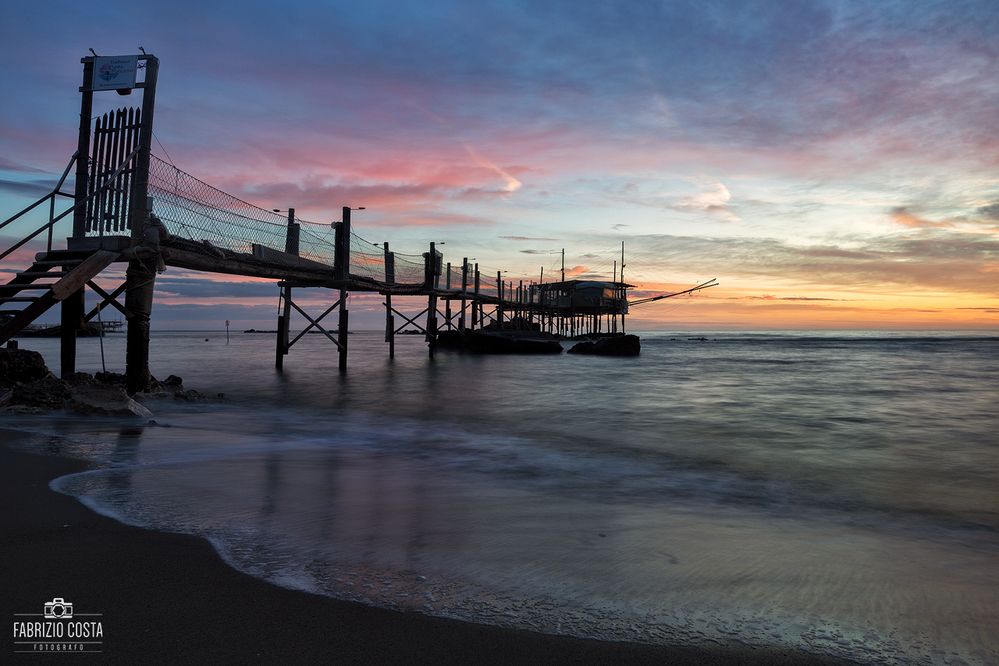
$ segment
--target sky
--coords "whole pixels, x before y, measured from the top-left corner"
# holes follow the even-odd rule
[[[514,276],[555,276],[565,247],[567,276],[612,275],[622,240],[627,246],[625,277],[641,295],[677,290],[714,277],[721,285],[701,293],[634,308],[630,320],[636,328],[737,329],[812,328],[999,329],[999,2],[979,2],[747,2],[466,2],[177,2],[5,3],[0,8],[0,88],[0,213],[11,214],[51,188],[76,145],[82,55],[128,55],[143,47],[160,58],[154,153],[227,192],[267,208],[295,207],[301,217],[323,223],[338,219],[341,205],[365,206],[352,217],[355,232],[403,252],[420,253],[434,240],[455,264],[465,256]],[[162,328],[210,328],[229,318],[237,326],[274,326],[278,290],[274,283],[171,269],[159,278],[153,325]],[[357,295],[351,302],[352,320],[360,329],[380,326],[379,298]],[[95,101],[96,113],[137,99],[103,92]],[[302,297],[319,308],[334,297],[323,289]],[[27,226],[0,231],[5,249]],[[9,260],[0,265],[0,279],[21,266]]]

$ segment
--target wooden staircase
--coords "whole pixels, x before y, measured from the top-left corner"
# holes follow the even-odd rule
[[[73,294],[120,257],[120,252],[101,249],[97,250],[53,250],[36,255],[36,261],[27,269],[18,273],[6,285],[0,285],[0,345],[14,336],[56,304]]]

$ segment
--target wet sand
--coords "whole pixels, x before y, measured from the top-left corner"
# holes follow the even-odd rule
[[[87,468],[81,461],[14,451],[0,445],[0,485],[3,501],[0,559],[3,567],[0,594],[7,619],[14,613],[38,612],[43,602],[59,596],[88,611],[103,613],[103,657],[121,661],[181,659],[223,661],[321,660],[342,663],[467,663],[826,664],[843,663],[783,649],[717,646],[650,646],[553,636],[380,609],[277,587],[228,568],[205,540],[191,536],[161,533],[127,526],[94,513],[70,497],[49,490],[50,479]],[[11,442],[19,435],[0,429],[0,441]]]

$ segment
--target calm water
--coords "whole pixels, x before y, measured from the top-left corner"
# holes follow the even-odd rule
[[[159,427],[7,416],[4,422],[37,432],[50,450],[98,461],[99,470],[62,478],[53,485],[98,510],[133,524],[206,536],[233,566],[282,585],[385,606],[544,631],[614,639],[790,645],[821,653],[885,663],[994,663],[999,661],[999,337],[863,334],[708,334],[710,342],[688,341],[689,334],[643,334],[643,354],[635,360],[580,357],[476,357],[442,353],[431,363],[419,338],[402,337],[392,364],[378,333],[353,335],[348,376],[338,375],[333,345],[320,336],[307,336],[287,359],[285,375],[274,374],[272,336],[235,335],[227,347],[223,335],[159,334],[154,341],[154,375],[180,374],[189,387],[225,398],[201,404],[153,403]],[[82,340],[82,370],[98,369],[97,340]],[[26,344],[57,364],[55,340],[37,340]],[[109,367],[121,369],[121,339],[108,338]]]

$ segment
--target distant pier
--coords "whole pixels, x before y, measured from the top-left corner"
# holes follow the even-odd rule
[[[382,295],[388,356],[395,357],[395,335],[415,331],[425,337],[432,358],[440,332],[522,327],[559,336],[624,332],[628,307],[714,286],[713,280],[679,292],[628,302],[623,243],[620,270],[611,281],[565,280],[564,271],[556,283],[504,277],[504,271],[487,274],[468,258],[452,263],[433,244],[411,255],[392,251],[388,242],[367,241],[352,230],[351,212],[364,209],[343,206],[339,220],[331,225],[310,223],[296,216],[294,207],[282,212],[260,208],[207,184],[151,153],[158,60],[153,54],[82,58],[81,117],[77,149],[52,192],[0,223],[1,229],[37,210],[47,211],[49,220],[0,254],[0,262],[30,243],[45,239],[47,249],[37,253],[32,264],[0,287],[0,344],[24,332],[48,309],[60,305],[61,372],[64,377],[76,371],[76,336],[96,318],[103,332],[121,329],[122,322],[102,322],[101,312],[111,307],[127,321],[126,373],[129,392],[143,391],[149,384],[150,324],[156,275],[168,265],[197,271],[274,279],[279,288],[277,325],[275,331],[275,366],[280,369],[293,346],[307,333],[324,334],[338,350],[340,371],[348,369],[349,294],[357,291]],[[127,94],[137,89],[142,92],[141,107],[125,107],[104,114],[91,123],[94,92]],[[296,289],[332,289],[336,300],[322,312],[309,312],[295,298]],[[110,265],[128,263],[124,282],[108,292],[94,281]],[[427,306],[414,313],[402,310],[399,297],[425,297]],[[292,310],[309,322],[305,329],[291,337]],[[83,294],[88,287],[100,299],[88,313]],[[74,192],[62,191],[69,172],[75,169]],[[57,214],[57,201],[70,200],[72,205]],[[65,219],[73,224],[66,237],[59,224]],[[335,325],[323,325],[336,312]],[[67,238],[65,246],[56,243],[58,236]]]

